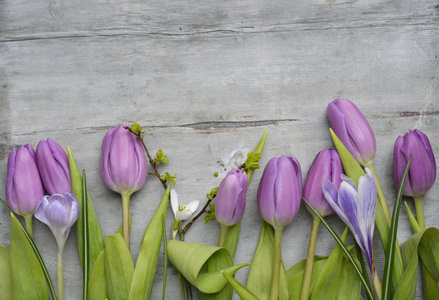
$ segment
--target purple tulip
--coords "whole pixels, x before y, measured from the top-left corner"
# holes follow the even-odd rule
[[[6,184],[6,196],[8,205],[14,212],[23,216],[30,216],[34,214],[36,206],[39,200],[44,194],[43,186],[41,180],[38,170],[35,156],[35,152],[33,148],[29,143],[20,148],[12,150],[9,156]]]
[[[376,150],[376,143],[374,134],[368,122],[365,117],[357,107],[350,101],[346,99],[337,99],[328,104],[327,113],[331,127],[337,136],[348,150],[361,165],[364,166],[373,160]]]
[[[326,200],[323,194],[322,186],[326,179],[330,181],[338,188],[339,188],[341,181],[340,175],[343,173],[343,167],[339,155],[335,149],[324,149],[317,154],[308,172],[304,185],[303,192],[303,196],[319,213],[321,215],[325,217],[333,213],[333,210]],[[307,210],[312,214],[313,214],[312,210],[306,205]]]
[[[123,195],[130,195],[141,188],[145,184],[147,173],[147,164],[141,141],[133,134],[124,128],[125,123],[108,131],[103,140],[101,160],[101,174],[106,186],[110,189]]]
[[[78,203],[74,195],[69,193],[62,194],[55,194],[51,196],[43,196],[38,203],[35,212],[35,217],[44,223],[48,225],[55,237],[59,248],[59,252],[62,256],[63,249],[69,233],[70,229],[74,224],[78,218],[79,210]]]
[[[50,195],[55,194],[62,194],[67,192],[71,192],[72,189],[68,157],[62,147],[50,138],[46,140],[41,140],[38,145],[36,151],[36,159],[41,178],[45,189]]]
[[[292,156],[282,156],[279,158],[272,158],[267,164],[264,170],[259,186],[257,196],[258,209],[263,219],[275,228],[282,228],[291,223],[297,214],[300,206],[302,191],[302,178],[300,165],[296,158]]]
[[[372,241],[375,223],[375,214],[377,198],[377,190],[374,178],[370,170],[366,168],[366,176],[360,176],[358,186],[348,177],[342,175],[342,182],[339,189],[330,181],[326,180],[323,185],[323,192],[326,199],[337,214],[349,228],[353,234],[357,242],[365,254],[371,271],[373,270]]]
[[[236,168],[230,171],[222,181],[218,189],[215,201],[215,216],[219,223],[226,226],[231,226],[239,222],[244,214],[246,199],[246,192],[248,180],[247,174]]]
[[[413,156],[410,168],[405,183],[403,194],[407,196],[423,196],[432,186],[436,177],[436,164],[434,155],[429,141],[426,135],[419,130],[415,129],[415,130],[407,132],[403,137],[399,136],[395,142],[394,151],[394,175],[395,185],[399,188],[407,162],[413,153]]]

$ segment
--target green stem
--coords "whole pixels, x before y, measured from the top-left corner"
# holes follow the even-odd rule
[[[380,184],[376,173],[373,166],[372,162],[365,164],[365,167],[369,168],[373,174],[377,189],[377,193],[378,199],[379,200],[386,218],[388,224],[390,227],[391,221],[391,214],[386,200],[384,194],[383,190]]]
[[[181,273],[179,272],[178,271],[180,283],[180,287],[182,298],[183,300],[187,300],[186,299],[184,287],[183,277]]]
[[[32,239],[33,239],[33,234],[32,217],[34,215],[26,215],[28,216],[24,216],[25,221],[26,229]]]
[[[278,299],[279,291],[279,279],[280,275],[281,255],[281,244],[283,228],[274,228],[275,235],[274,246],[274,252],[273,271],[271,287],[270,294],[270,300],[276,300]]]
[[[58,253],[57,262],[57,276],[58,294],[58,298],[59,300],[63,300],[64,298],[64,284],[63,267],[62,254],[60,253]]]
[[[223,247],[225,241],[227,236],[228,226],[221,224],[220,236],[219,237],[218,243],[218,247]]]
[[[306,263],[301,294],[301,300],[308,300],[309,296],[310,282],[311,282],[312,272],[313,267],[316,242],[320,220],[317,216],[313,215],[313,219],[310,238]]]
[[[425,222],[423,204],[423,197],[421,196],[413,196],[415,204],[416,213],[417,221],[421,230],[424,230],[425,228]]]
[[[125,241],[128,247],[129,250],[130,248],[130,241],[129,222],[129,210],[130,194],[122,194],[122,234]]]

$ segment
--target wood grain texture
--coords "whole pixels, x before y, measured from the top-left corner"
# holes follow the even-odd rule
[[[369,120],[378,140],[375,165],[391,207],[395,196],[392,166],[393,145],[396,137],[416,127],[429,136],[434,152],[439,154],[439,58],[439,7],[437,1],[387,1],[381,0],[359,1],[210,1],[5,1],[0,1],[0,186],[5,186],[7,159],[11,149],[30,142],[35,148],[39,140],[50,137],[64,147],[70,146],[80,168],[86,168],[89,188],[104,234],[112,234],[121,224],[121,200],[104,186],[99,170],[101,143],[107,130],[122,123],[138,122],[147,129],[146,142],[152,152],[163,149],[171,162],[159,170],[178,174],[176,188],[182,201],[205,200],[205,194],[218,184],[230,169],[242,163],[247,152],[253,149],[265,130],[270,131],[260,165],[265,165],[271,157],[289,153],[299,159],[304,177],[314,157],[321,149],[332,146],[326,116],[326,105],[334,99],[343,97],[354,101]],[[133,218],[131,248],[136,261],[143,232],[162,196],[163,188],[155,178],[149,178],[144,188],[133,196],[131,207]],[[260,219],[256,205],[256,190],[262,171],[257,171],[249,189],[240,242],[236,256],[236,263],[251,262],[257,243]],[[284,232],[283,257],[287,268],[306,257],[311,218],[303,207],[297,218]],[[79,299],[81,294],[82,279],[72,231],[65,249],[65,299]],[[34,220],[35,238],[52,277],[56,278],[56,243],[47,227]],[[220,226],[215,221],[205,225],[201,220],[187,234],[188,241],[216,244]],[[425,196],[426,225],[439,227],[439,184]],[[177,271],[171,266],[168,273],[167,300],[180,298]],[[0,208],[0,244],[9,247],[9,217],[4,208]],[[320,227],[317,255],[329,254],[335,241]],[[398,235],[401,242],[412,234],[406,214],[402,209]],[[153,292],[153,300],[161,296],[162,257]],[[334,215],[327,219],[341,232],[344,226]],[[245,284],[249,268],[237,272],[236,278]],[[378,266],[385,260],[378,246],[375,252]],[[423,299],[420,280],[416,299]],[[168,209],[167,225],[171,227],[172,211]],[[220,173],[219,179],[212,176],[216,170]],[[374,242],[379,245],[377,234]]]

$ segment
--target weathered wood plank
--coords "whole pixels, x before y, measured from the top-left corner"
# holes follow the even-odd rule
[[[103,136],[108,129],[121,123],[138,121],[147,129],[146,140],[152,152],[163,149],[171,162],[160,170],[178,174],[177,189],[182,201],[204,200],[204,196],[233,167],[243,162],[246,153],[252,149],[266,129],[270,132],[260,166],[274,156],[290,153],[299,159],[304,177],[317,151],[332,146],[325,113],[326,105],[335,98],[345,97],[355,102],[365,114],[377,136],[376,167],[391,205],[395,196],[392,175],[392,154],[395,138],[410,129],[419,128],[429,136],[434,151],[439,155],[438,8],[434,1],[307,1],[266,2],[241,0],[192,2],[166,1],[120,1],[104,2],[94,1],[0,2],[0,186],[5,186],[7,158],[11,149],[30,142],[35,148],[39,140],[51,137],[65,147],[70,146],[80,168],[86,168],[89,187],[104,233],[111,234],[120,226],[120,199],[104,186],[99,171],[100,149]],[[132,244],[133,256],[137,257],[143,232],[161,197],[162,186],[151,177],[144,188],[134,196],[131,207],[133,214]],[[255,203],[257,187],[262,171],[257,171],[249,191],[241,238],[236,257],[236,262],[250,262],[256,247],[260,220]],[[285,265],[289,267],[306,256],[311,219],[303,207],[296,220],[286,229],[283,244]],[[65,252],[66,299],[80,298],[81,274],[73,238],[69,237]],[[35,221],[35,239],[54,279],[56,247],[52,233],[44,226]],[[187,240],[215,244],[220,227],[214,222],[205,224],[201,221],[187,234]],[[426,225],[439,227],[437,198],[439,189],[437,184],[425,197]],[[0,243],[9,246],[9,218],[5,209],[0,208]],[[178,278],[172,266],[168,275],[168,299],[179,298]],[[328,254],[334,243],[322,227],[319,234],[318,254]],[[403,209],[398,237],[402,242],[410,235],[411,229]],[[161,297],[161,271],[160,267],[152,298]],[[244,269],[235,276],[245,284],[249,269]],[[344,226],[333,216],[328,219],[340,232]],[[379,247],[376,251],[377,265],[382,265],[384,258]],[[171,225],[172,217],[169,209],[166,223]],[[423,298],[419,281],[417,298]],[[219,179],[212,175],[219,170]]]

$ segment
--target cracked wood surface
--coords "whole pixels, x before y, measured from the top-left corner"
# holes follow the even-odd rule
[[[161,173],[167,172],[178,175],[176,189],[183,204],[195,199],[204,203],[206,194],[233,168],[241,164],[267,129],[268,138],[261,162],[262,168],[272,156],[295,155],[301,163],[304,178],[315,156],[321,149],[332,146],[326,116],[326,105],[334,99],[343,97],[354,101],[367,117],[377,137],[376,169],[391,207],[395,197],[392,161],[394,140],[408,130],[418,128],[429,136],[434,151],[439,157],[439,68],[439,4],[435,1],[390,1],[380,0],[358,1],[212,1],[38,1],[0,1],[0,186],[5,186],[8,155],[12,148],[31,143],[35,148],[40,139],[52,138],[65,148],[69,145],[80,169],[86,168],[89,188],[104,234],[113,234],[121,224],[121,200],[104,186],[99,171],[101,144],[107,130],[122,123],[139,122],[147,131],[145,139],[151,153],[163,148],[171,163],[159,167]],[[149,177],[144,188],[133,196],[131,203],[132,221],[131,246],[134,262],[137,258],[143,232],[161,198],[163,188],[158,180]],[[249,188],[240,241],[235,259],[237,263],[251,262],[257,243],[260,220],[256,205],[256,191],[262,170],[258,170]],[[306,257],[311,220],[307,211],[302,207],[296,220],[284,230],[283,258],[287,268]],[[82,278],[72,230],[66,246],[64,256],[66,299],[79,299],[81,294]],[[56,278],[56,242],[46,226],[34,220],[35,238],[52,278]],[[220,227],[214,222],[205,225],[201,219],[187,232],[186,241],[216,244]],[[439,183],[425,197],[426,225],[439,227]],[[316,255],[328,255],[335,243],[324,228],[320,227]],[[171,265],[168,274],[167,299],[179,299],[178,275]],[[0,208],[0,243],[9,248],[9,217],[4,208]],[[399,241],[405,241],[412,233],[404,208],[401,213],[398,236]],[[163,259],[161,257],[152,299],[161,297]],[[374,240],[378,270],[382,272],[384,258],[377,233]],[[327,218],[340,234],[344,227],[334,215]],[[249,267],[236,273],[236,279],[245,284]],[[418,281],[417,299],[422,299],[422,283]],[[167,225],[172,226],[172,212],[168,208]]]

